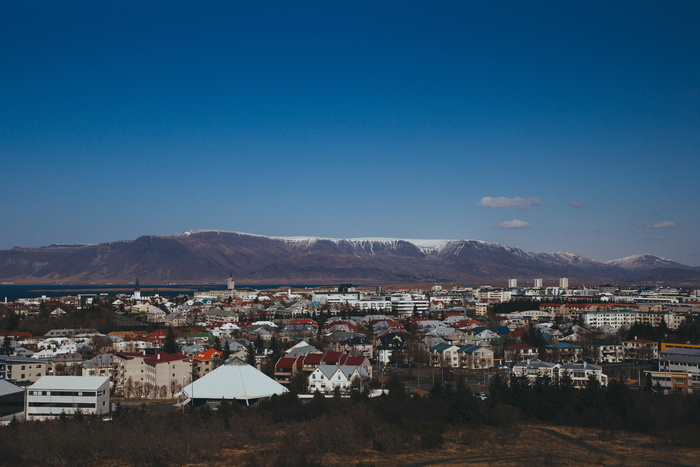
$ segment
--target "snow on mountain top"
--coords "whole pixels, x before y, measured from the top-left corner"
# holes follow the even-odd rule
[[[399,242],[405,242],[410,243],[422,250],[439,250],[451,242],[457,240],[437,239],[403,239],[397,238],[375,237],[347,238],[333,238],[315,237],[293,236],[291,237],[270,237],[285,241],[305,243],[312,243],[319,240],[328,240],[336,243],[345,242],[356,243],[360,244],[367,243],[395,244]]]
[[[605,263],[608,264],[622,267],[633,268],[640,268],[661,265],[681,265],[673,260],[650,254],[635,254],[619,259],[608,261]]]
[[[287,242],[294,242],[310,244],[320,240],[325,240],[337,243],[344,241],[354,243],[372,243],[395,244],[399,242],[405,242],[413,244],[424,252],[431,251],[438,251],[452,242],[460,242],[465,241],[472,242],[488,246],[502,246],[495,243],[476,240],[438,239],[415,239],[399,238],[377,237],[343,238],[304,236],[269,236],[232,231],[210,230],[188,230],[179,235],[188,236],[201,233],[226,233],[275,239]]]
[[[650,254],[635,254],[626,257],[614,260],[608,261],[605,263],[614,263],[631,262],[641,260],[649,260],[664,261],[673,262],[673,260],[658,256]]]

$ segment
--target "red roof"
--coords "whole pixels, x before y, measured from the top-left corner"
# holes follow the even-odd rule
[[[194,358],[195,359],[199,361],[210,361],[214,359],[219,358],[223,355],[222,354],[221,352],[213,348],[211,348],[207,350],[196,355]]]
[[[280,358],[275,366],[276,369],[292,369],[297,360],[297,358],[289,357],[284,357]]]
[[[524,343],[520,343],[516,344],[505,347],[506,350],[537,350],[537,347],[532,346]]]
[[[351,356],[347,354],[344,354],[340,361],[340,365],[358,366],[363,364],[364,362],[365,357],[361,356]]]
[[[338,351],[327,351],[323,356],[322,362],[324,363],[337,364],[339,361],[343,353]]]
[[[189,358],[181,353],[170,354],[165,352],[159,352],[157,355],[149,357],[144,360],[147,363],[151,364],[155,364],[176,361],[185,360]]]
[[[308,365],[320,365],[324,354],[318,353],[312,353],[308,354],[304,357],[303,364]]]
[[[32,334],[28,332],[12,331],[4,333],[0,334],[0,335],[7,336],[11,336],[17,338],[32,337]]]

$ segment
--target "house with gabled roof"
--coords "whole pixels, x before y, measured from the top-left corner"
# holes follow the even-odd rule
[[[341,393],[348,393],[354,390],[362,391],[369,383],[370,377],[361,365],[326,365],[324,364],[315,369],[308,377],[308,389],[310,393],[319,392],[329,394],[335,392],[337,387]]]

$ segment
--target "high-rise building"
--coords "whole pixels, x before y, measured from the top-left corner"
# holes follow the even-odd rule
[[[539,278],[535,278],[537,279],[534,279],[534,288],[542,288],[543,284],[543,279]]]
[[[559,279],[559,288],[563,289],[567,289],[569,286],[569,279],[564,277]]]
[[[517,279],[509,279],[508,282],[508,288],[517,288]]]

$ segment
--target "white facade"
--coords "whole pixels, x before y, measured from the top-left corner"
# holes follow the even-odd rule
[[[402,296],[396,296],[391,298],[392,309],[399,317],[404,316],[408,316],[416,314],[423,314],[429,310],[429,300],[422,296],[400,295]]]
[[[316,391],[323,393],[333,393],[336,387],[342,392],[346,393],[351,391],[353,386],[360,389],[367,383],[370,377],[361,365],[354,366],[346,365],[320,365],[308,376],[308,384],[309,392],[313,393]]]
[[[27,420],[54,418],[64,414],[69,415],[73,414],[78,410],[85,414],[100,414],[110,412],[110,402],[109,377],[69,376],[44,376],[28,388],[27,397],[26,416]]]
[[[534,279],[534,288],[542,288],[543,284],[543,279],[539,278],[535,278],[537,279]]]
[[[658,326],[664,321],[669,329],[678,329],[685,320],[685,316],[671,312],[645,312],[636,310],[624,309],[612,309],[607,311],[595,311],[580,313],[581,320],[584,325],[594,327],[598,327],[609,326],[616,329],[633,325],[634,323],[647,324],[654,326]]]

